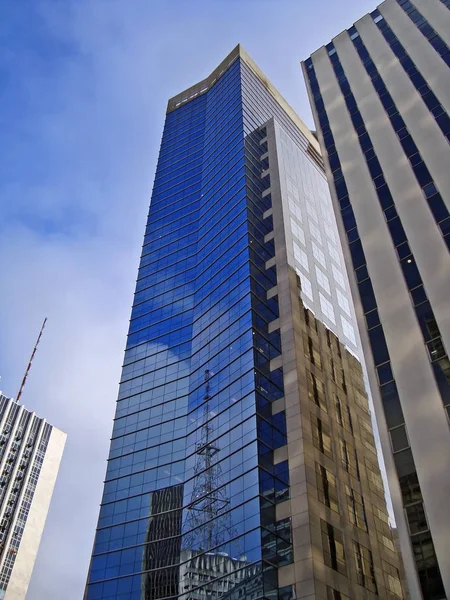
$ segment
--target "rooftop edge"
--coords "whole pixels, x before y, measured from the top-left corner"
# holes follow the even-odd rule
[[[172,112],[181,106],[207,92],[238,58],[242,59],[259,79],[274,98],[278,102],[295,124],[305,136],[309,142],[320,155],[321,155],[319,142],[303,121],[256,64],[244,49],[239,43],[212,72],[208,77],[190,87],[169,99],[166,113]]]

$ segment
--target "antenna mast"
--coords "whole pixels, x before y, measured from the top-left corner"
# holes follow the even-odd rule
[[[44,329],[47,321],[47,316],[43,322],[41,329],[36,342],[32,353],[29,361],[23,378],[16,399],[17,403],[18,402],[22,394],[31,365],[33,360]]]

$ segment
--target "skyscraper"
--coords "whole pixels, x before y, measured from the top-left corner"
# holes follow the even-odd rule
[[[85,597],[89,600],[176,598],[181,600],[224,599],[365,598],[378,591],[382,597],[402,597],[401,569],[390,530],[360,362],[361,353],[347,279],[317,140],[239,45],[207,79],[169,100],[132,312],[101,509]]]
[[[13,398],[8,398],[0,392],[0,598],[7,600],[25,600],[28,587],[45,522],[65,443],[66,435],[19,404]]]
[[[450,491],[450,434],[448,418],[450,410],[450,321],[449,317],[450,265],[448,254],[450,243],[450,85],[450,6],[447,0],[388,0],[314,53],[303,65],[322,149],[348,268],[366,359],[405,566],[413,598],[438,599],[450,596],[450,516],[447,508]]]

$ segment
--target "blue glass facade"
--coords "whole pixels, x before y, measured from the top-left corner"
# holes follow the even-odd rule
[[[289,496],[287,462],[273,463],[273,450],[287,443],[284,411],[272,416],[271,402],[283,396],[283,370],[269,370],[269,361],[281,353],[279,330],[269,334],[268,324],[278,317],[278,297],[267,299],[267,291],[276,285],[276,269],[265,269],[266,261],[274,256],[274,242],[264,240],[273,227],[271,218],[262,215],[271,206],[270,196],[261,196],[270,183],[269,177],[260,178],[264,167],[260,142],[264,135],[263,122],[275,115],[300,139],[293,123],[244,61],[238,57],[206,92],[167,113],[143,247],[114,424],[104,490],[85,598],[89,600],[134,600],[164,598],[264,598],[290,600],[291,588],[278,590],[277,567],[291,562],[290,521],[275,521],[275,503]]]

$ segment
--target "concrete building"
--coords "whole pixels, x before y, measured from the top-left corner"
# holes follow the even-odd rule
[[[7,600],[25,600],[28,587],[50,503],[65,443],[66,435],[13,400],[0,393],[0,598]]]
[[[343,257],[318,141],[242,48],[238,45],[209,77],[169,100],[138,278],[98,526],[85,600],[136,600],[158,580],[172,598],[268,598],[282,600],[403,598],[402,570],[391,534],[360,360],[362,354]],[[170,487],[183,493],[164,507],[161,498],[174,497]]]
[[[450,434],[448,416],[450,409],[450,313],[449,309],[450,287],[450,168],[450,6],[448,0],[388,0],[310,56],[303,67],[325,164],[351,284],[377,418],[406,572],[412,598],[436,599],[450,598],[450,515],[447,509],[450,495]]]

